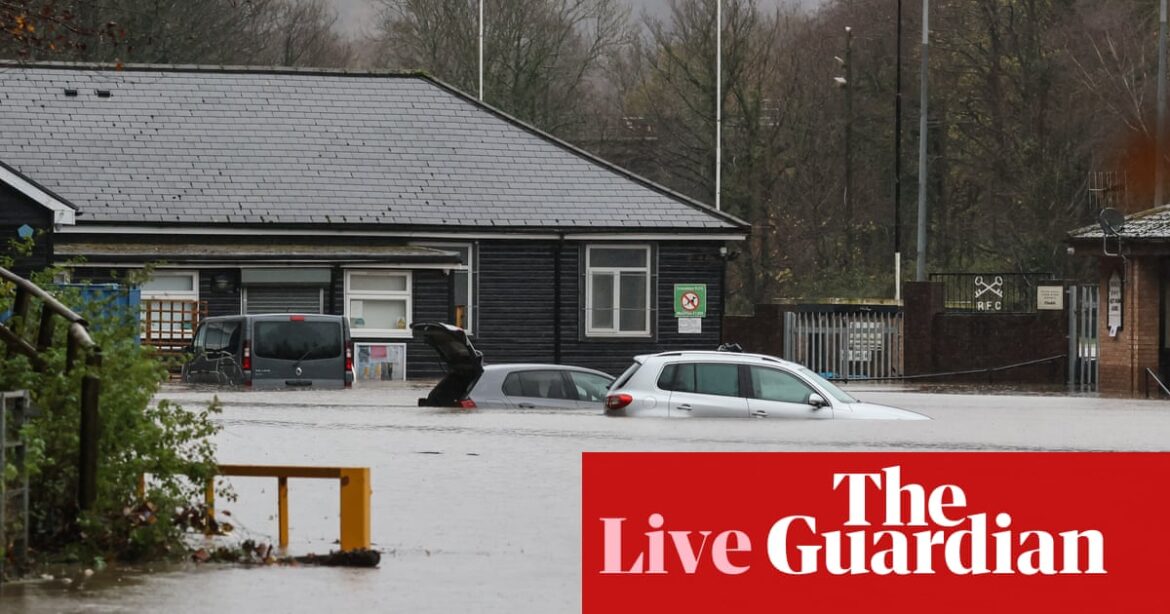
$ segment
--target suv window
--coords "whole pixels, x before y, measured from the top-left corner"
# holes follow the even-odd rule
[[[740,396],[739,385],[738,365],[725,363],[675,363],[666,366],[661,373],[658,383],[659,388],[666,390],[725,396]]]
[[[572,399],[564,384],[564,380],[561,373],[557,371],[523,371],[510,373],[505,379],[502,390],[506,396],[557,399]]]
[[[815,391],[793,374],[774,369],[751,366],[752,398],[771,401],[794,403],[806,403],[810,394]]]
[[[254,352],[257,357],[294,361],[333,358],[338,357],[342,351],[341,327],[337,322],[287,321],[256,321],[254,325]]]
[[[206,352],[224,352],[235,355],[240,346],[240,322],[236,321],[213,322],[204,328],[205,332],[202,336],[202,346]]]
[[[576,390],[578,400],[591,402],[598,401],[604,401],[611,382],[608,378],[595,374],[573,371],[568,372]]]

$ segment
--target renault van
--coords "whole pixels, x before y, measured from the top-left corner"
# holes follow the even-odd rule
[[[195,384],[242,385],[256,388],[343,387],[353,385],[353,345],[346,319],[342,316],[313,314],[266,314],[212,317],[205,319],[199,325],[182,371],[183,382]]]

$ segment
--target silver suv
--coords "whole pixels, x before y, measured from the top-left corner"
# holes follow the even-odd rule
[[[893,407],[861,402],[817,374],[798,364],[765,355],[710,351],[678,351],[636,357],[634,362],[611,387],[606,399],[606,414],[616,416],[781,418],[850,419],[898,419],[921,420],[929,418],[921,414]]]

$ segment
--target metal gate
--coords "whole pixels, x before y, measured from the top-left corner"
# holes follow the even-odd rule
[[[1069,285],[1069,319],[1068,384],[1070,388],[1082,391],[1096,391],[1099,379],[1098,341],[1099,287],[1095,284]]]
[[[853,380],[877,378],[894,378],[903,375],[903,316],[901,312],[884,312],[866,311],[844,312],[813,311],[809,312],[789,312],[785,314],[784,358],[801,364],[829,379],[840,380]]]
[[[28,476],[25,465],[25,446],[20,436],[20,430],[32,413],[28,391],[10,392],[0,392],[0,584],[4,578],[4,564],[6,559],[12,559],[21,569],[26,564],[29,538],[29,495]],[[6,476],[6,468],[10,463],[15,469],[15,476]],[[14,552],[8,552],[5,545],[13,545]]]

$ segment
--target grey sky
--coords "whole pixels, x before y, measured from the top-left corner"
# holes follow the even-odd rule
[[[376,10],[377,0],[329,0],[336,8],[339,14],[338,27],[347,34],[359,33],[372,23],[372,18]],[[626,0],[633,8],[636,15],[644,9],[654,12],[663,10],[667,5],[668,0]],[[796,3],[808,6],[819,4],[825,0],[759,0],[762,6]]]

